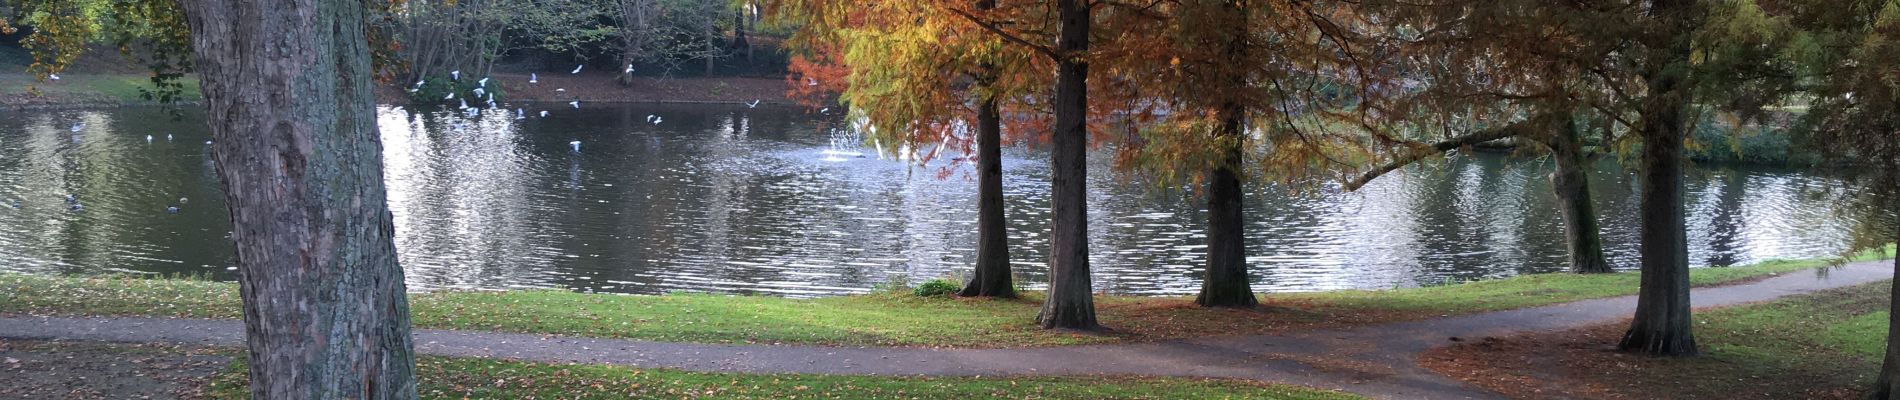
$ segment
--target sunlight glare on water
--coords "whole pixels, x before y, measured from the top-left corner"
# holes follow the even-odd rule
[[[819,296],[864,292],[902,275],[911,281],[966,275],[974,254],[976,197],[973,167],[948,155],[920,169],[882,155],[837,118],[787,108],[727,106],[592,105],[579,109],[530,104],[525,114],[557,108],[550,117],[515,120],[513,111],[491,110],[471,119],[454,112],[385,107],[379,113],[389,200],[397,231],[397,244],[412,290],[558,288],[619,293],[711,292]],[[0,121],[0,271],[53,274],[183,273],[233,279],[230,226],[210,159],[201,115],[189,111],[178,121],[156,109],[126,108],[109,110],[13,112]],[[1258,291],[1296,291],[1411,286],[1563,270],[1566,260],[1560,221],[1549,192],[1549,161],[1481,154],[1404,170],[1354,193],[1249,185],[1247,202],[1249,260]],[[1741,166],[1697,166],[1686,178],[1692,264],[1719,265],[1836,254],[1850,224],[1808,193],[1834,180],[1799,171]],[[1156,192],[1112,171],[1105,153],[1091,158],[1091,261],[1099,291],[1179,296],[1196,292],[1204,253],[1203,208],[1191,195]],[[1045,280],[1049,179],[1046,157],[1035,149],[1011,147],[1003,159],[1013,265],[1030,289]],[[1635,268],[1637,189],[1632,174],[1605,160],[1591,178],[1610,258],[1620,268]]]

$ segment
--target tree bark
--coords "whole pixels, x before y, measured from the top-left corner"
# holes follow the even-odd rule
[[[1239,104],[1231,101],[1221,106],[1222,124],[1219,132],[1222,160],[1210,171],[1208,185],[1207,260],[1201,290],[1196,299],[1196,304],[1206,307],[1252,308],[1259,304],[1251,288],[1245,255],[1243,195],[1240,180],[1237,172],[1242,159],[1241,144],[1245,121],[1244,110]]]
[[[1688,53],[1689,0],[1655,0],[1650,11],[1652,18],[1662,19],[1663,30],[1652,42],[1645,73],[1648,87],[1640,123],[1643,147],[1641,234],[1640,256],[1642,261],[1638,302],[1631,326],[1618,345],[1623,350],[1661,356],[1693,355],[1698,352],[1692,331],[1684,211],[1682,192],[1684,122],[1689,93],[1682,81]]]
[[[1900,399],[1900,258],[1895,258],[1894,263],[1894,280],[1890,290],[1890,306],[1885,354],[1880,371],[1873,386],[1866,398],[1880,400],[1891,400]],[[1900,232],[1896,232],[1896,239],[1900,241]]]
[[[1565,232],[1570,254],[1572,272],[1577,273],[1610,273],[1614,271],[1603,253],[1599,223],[1591,197],[1587,172],[1588,160],[1583,153],[1578,131],[1573,121],[1566,120],[1547,143],[1557,168],[1550,176],[1558,209],[1565,223]]]
[[[1000,115],[996,98],[987,90],[995,81],[994,65],[985,63],[978,66],[976,92],[979,97],[976,126],[978,150],[979,189],[977,258],[972,278],[958,295],[969,297],[981,296],[986,297],[1017,298],[1010,269],[1003,189],[1002,185]],[[977,10],[987,10],[994,7],[994,0],[981,0],[976,3]]]
[[[376,131],[364,4],[347,0],[183,0],[214,143],[212,151],[232,219],[247,339],[251,397],[261,399],[404,399],[417,397],[404,281],[393,242],[393,224],[386,204],[379,135]]]
[[[1091,12],[1081,0],[1058,0],[1060,31],[1055,55],[1057,59],[1057,80],[1054,103],[1055,121],[1052,143],[1052,225],[1049,294],[1038,316],[1038,323],[1045,329],[1060,328],[1090,330],[1099,329],[1092,300],[1092,284],[1088,259],[1086,193],[1086,145],[1088,138],[1086,123],[1086,79],[1088,66],[1083,57],[1087,51]]]

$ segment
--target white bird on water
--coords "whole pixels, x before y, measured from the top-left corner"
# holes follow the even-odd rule
[[[760,102],[761,101],[757,99],[745,104],[747,104],[749,108],[756,108],[757,106]]]
[[[578,65],[575,69],[570,72],[570,74],[576,74],[580,73],[584,66],[584,64],[582,65]]]
[[[654,115],[651,114],[646,117],[647,122],[653,122],[657,117],[658,116]]]
[[[148,143],[151,143],[153,140],[153,136],[151,135],[147,135],[146,134],[145,139]]]
[[[563,88],[558,88],[554,91],[559,92],[565,92],[565,89]]]
[[[451,72],[452,78],[452,80],[456,80],[459,81],[460,70],[456,70]]]
[[[85,125],[82,121],[72,126],[70,129],[71,132],[79,132],[83,130]]]
[[[581,141],[576,140],[568,142],[574,152],[579,152],[580,150]]]
[[[534,84],[538,83],[538,74],[534,73],[531,73],[531,75],[530,79],[527,83]]]
[[[169,142],[173,140],[173,135],[171,134],[167,134],[166,137],[167,141]]]
[[[580,102],[578,101],[572,101],[568,104],[574,108],[578,109],[580,106]]]
[[[49,74],[49,80],[51,80],[56,81],[62,79],[56,74]]]
[[[544,110],[539,112],[539,117],[540,117],[544,118],[548,116],[548,111]]]

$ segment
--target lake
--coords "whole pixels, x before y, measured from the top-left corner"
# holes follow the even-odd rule
[[[379,113],[397,244],[411,290],[549,288],[640,294],[692,291],[810,297],[866,292],[888,282],[968,275],[975,244],[975,178],[971,164],[949,169],[949,157],[924,168],[877,156],[835,116],[764,106],[542,104],[526,108],[529,118],[516,121],[511,110],[468,119],[454,112],[385,107]],[[202,113],[193,108],[177,118],[156,107],[65,111],[0,112],[0,271],[43,274],[189,274],[234,279],[230,224],[208,151]],[[1549,190],[1549,160],[1480,153],[1404,170],[1349,194],[1332,187],[1297,192],[1273,185],[1249,184],[1247,203],[1249,260],[1256,290],[1277,292],[1406,287],[1565,270],[1567,260],[1560,219]],[[1809,194],[1832,179],[1797,170],[1741,166],[1694,166],[1686,179],[1691,263],[1701,266],[1744,264],[1769,259],[1838,255],[1852,223]],[[1192,195],[1157,190],[1111,170],[1105,153],[1090,160],[1091,260],[1099,292],[1146,295],[1193,295],[1203,257],[1202,206]],[[1013,264],[1026,287],[1040,288],[1046,273],[1049,167],[1039,150],[1015,145],[1003,159]],[[1637,187],[1631,170],[1604,159],[1591,176],[1610,259],[1621,269],[1636,268]]]

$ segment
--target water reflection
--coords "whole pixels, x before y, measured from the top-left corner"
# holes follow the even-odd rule
[[[945,162],[920,170],[877,155],[834,119],[786,109],[702,106],[529,106],[520,120],[509,110],[488,110],[474,119],[446,110],[383,108],[379,114],[397,243],[413,289],[554,287],[609,292],[717,291],[812,296],[861,292],[899,275],[920,279],[966,272],[975,248],[974,177],[967,165],[943,178]],[[124,272],[194,273],[230,279],[229,223],[206,150],[201,115],[174,121],[157,109],[15,113],[0,120],[0,205],[0,249],[0,270],[60,274]],[[1359,192],[1295,191],[1269,185],[1249,186],[1249,258],[1259,290],[1294,291],[1404,286],[1562,270],[1566,261],[1560,219],[1549,196],[1548,162],[1481,154],[1415,168],[1378,181]],[[1807,190],[1829,179],[1793,171],[1748,167],[1698,167],[1687,177],[1691,261],[1704,265],[1744,264],[1764,259],[1832,255],[1851,224],[1837,219],[1829,205],[1806,198]],[[1097,157],[1090,188],[1093,264],[1103,291],[1145,294],[1193,294],[1204,249],[1199,201],[1126,183]],[[1003,159],[1014,263],[1031,288],[1044,280],[1049,167],[1035,150],[1014,148]],[[1634,176],[1605,160],[1591,177],[1610,260],[1621,268],[1635,267],[1637,196]],[[192,199],[175,215],[164,210],[182,196]],[[73,212],[63,197],[69,193],[85,206]]]

